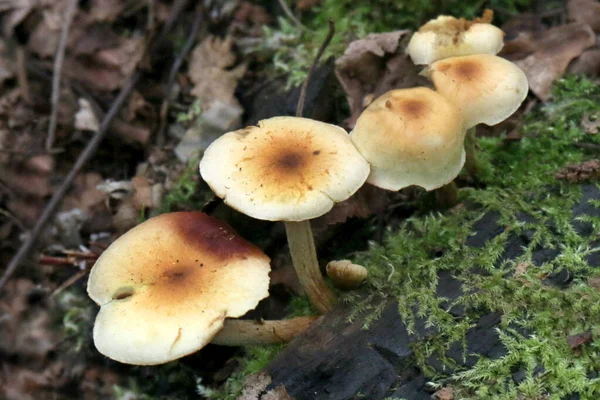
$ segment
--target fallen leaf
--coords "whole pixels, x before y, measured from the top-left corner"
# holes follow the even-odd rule
[[[596,289],[600,290],[600,277],[594,277],[596,278],[591,278],[588,280],[588,284],[592,287]]]
[[[90,3],[88,12],[91,20],[97,22],[111,22],[121,15],[126,3],[122,0],[91,0]]]
[[[335,73],[346,94],[347,100],[350,107],[351,117],[344,123],[351,128],[362,111],[372,100],[390,90],[428,84],[426,79],[419,75],[419,68],[413,64],[404,50],[411,31],[406,30],[368,35],[364,38],[350,43],[342,56],[335,61]]]
[[[600,160],[596,159],[577,164],[569,165],[561,170],[554,176],[558,179],[565,180],[571,183],[578,183],[587,181],[600,179]]]
[[[591,134],[596,134],[598,133],[598,129],[600,126],[600,118],[597,118],[597,117],[593,120],[590,119],[590,116],[587,112],[583,117],[581,123],[581,125],[585,132]]]
[[[536,35],[518,37],[519,44],[507,42],[501,54],[519,66],[527,75],[531,91],[543,101],[547,101],[551,94],[551,88],[554,81],[563,76],[570,62],[581,54],[586,49],[594,45],[596,40],[595,35],[589,25],[578,23],[571,23],[546,30]],[[530,55],[527,50],[533,51]]]
[[[583,52],[580,56],[575,59],[569,64],[567,72],[570,74],[582,74],[591,77],[595,77],[600,76],[600,49],[594,47]]]
[[[600,32],[600,3],[596,0],[569,0],[567,3],[567,11],[570,19],[580,23],[589,25],[595,32]]]
[[[443,387],[434,393],[434,399],[439,400],[453,400],[454,398],[453,389],[450,387]]]
[[[235,63],[236,58],[232,51],[232,45],[233,43],[231,38],[221,39],[214,36],[209,36],[196,46],[192,53],[188,71],[190,78],[194,85],[191,93],[200,100],[202,109],[208,109],[213,102],[218,101],[240,107],[234,95],[238,82],[244,75],[246,71],[246,64],[242,64],[232,68]]]
[[[519,277],[523,275],[531,265],[531,263],[527,262],[521,262],[517,264],[514,275],[515,277]]]
[[[592,333],[590,332],[585,332],[581,333],[569,336],[566,339],[568,344],[572,350],[575,350],[592,340]]]

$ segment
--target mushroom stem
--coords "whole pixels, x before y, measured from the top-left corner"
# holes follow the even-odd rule
[[[436,203],[438,207],[445,209],[450,208],[454,206],[458,203],[458,189],[455,181],[451,181],[451,182],[435,190],[436,196]]]
[[[324,279],[319,267],[310,223],[309,219],[304,221],[294,222],[286,221],[285,224],[288,242],[291,255],[295,270],[301,285],[312,304],[322,313],[326,313],[331,309],[335,299],[334,295],[325,283]]]
[[[475,126],[467,130],[465,138],[465,146],[466,158],[465,162],[464,167],[468,173],[472,178],[476,178],[479,169],[476,152],[476,142],[477,144],[476,135],[476,128]]]
[[[264,321],[259,322],[252,320],[225,320],[223,329],[212,339],[211,343],[214,344],[228,346],[251,345],[260,345],[286,343],[309,328],[318,317],[298,317],[286,320]]]

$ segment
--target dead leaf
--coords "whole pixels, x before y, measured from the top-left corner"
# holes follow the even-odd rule
[[[578,183],[587,181],[600,179],[600,160],[595,159],[576,164],[570,165],[560,170],[555,176],[558,179],[565,180],[571,183]]]
[[[300,11],[304,11],[309,10],[321,3],[321,0],[297,0],[296,3],[296,9]]]
[[[600,32],[600,3],[596,0],[569,0],[567,3],[567,11],[570,19],[580,23],[589,25],[595,32]]]
[[[590,119],[590,116],[587,112],[583,117],[581,123],[581,125],[585,132],[591,134],[596,134],[598,133],[598,129],[600,126],[600,118],[597,117],[593,120]]]
[[[427,80],[419,75],[419,68],[412,63],[404,51],[407,41],[410,36],[411,31],[407,30],[377,34],[369,34],[365,38],[351,42],[342,56],[336,60],[335,73],[346,94],[351,113],[350,118],[346,121],[346,125],[351,128],[362,111],[369,101],[392,89],[410,87],[421,85],[428,85]]]
[[[567,72],[571,74],[581,74],[586,75],[591,77],[595,77],[600,76],[600,49],[594,47],[583,52],[580,56],[575,59],[569,64]]]
[[[126,3],[122,0],[90,0],[89,12],[90,20],[97,22],[111,22],[121,15]]]
[[[531,266],[531,263],[527,262],[521,262],[517,264],[514,275],[515,277],[519,277],[526,273],[527,269]]]
[[[592,333],[590,332],[584,332],[582,333],[581,333],[569,336],[566,339],[568,344],[572,350],[576,350],[577,349],[583,345],[590,342],[592,339]]]
[[[246,64],[241,64],[234,68],[230,68],[235,64],[236,58],[232,51],[232,38],[223,39],[213,36],[209,36],[196,46],[192,53],[188,71],[190,78],[194,85],[191,93],[200,100],[202,109],[208,109],[213,102],[218,101],[240,107],[238,102],[234,95],[238,82],[244,75],[246,71]]]
[[[588,284],[592,287],[596,289],[600,290],[600,277],[594,277],[596,278],[591,278],[588,280]]]
[[[547,101],[551,94],[551,88],[554,81],[563,76],[571,60],[577,57],[586,49],[594,45],[596,40],[595,35],[590,26],[579,23],[571,23],[546,30],[536,35],[521,37],[517,38],[521,43],[517,46],[513,43],[508,42],[501,53],[520,67],[527,75],[531,91],[543,101]],[[531,54],[524,56],[528,52],[524,49],[534,50]],[[517,51],[516,47],[522,51]]]
[[[79,105],[79,109],[75,115],[75,128],[81,130],[86,130],[94,132],[97,132],[99,128],[99,123],[89,101],[81,97],[78,101]]]
[[[450,387],[445,387],[440,389],[434,393],[433,398],[437,400],[453,400],[454,398],[453,389]]]

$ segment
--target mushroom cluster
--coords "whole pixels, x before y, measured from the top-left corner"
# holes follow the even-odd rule
[[[471,21],[447,16],[441,16],[423,25],[412,37],[406,50],[415,64],[428,65],[422,73],[431,80],[437,92],[455,104],[463,115],[466,132],[466,169],[473,177],[478,172],[475,151],[475,128],[477,124],[495,125],[505,120],[517,110],[528,94],[528,83],[526,75],[517,65],[495,55],[502,49],[504,34],[501,30],[491,24],[494,13],[490,10],[486,10],[482,18]]]
[[[494,14],[487,9],[483,17],[472,21],[446,16],[441,16],[425,24],[411,38],[407,50],[415,64],[428,64],[423,73],[434,85],[435,91],[425,88],[397,89],[384,94],[369,105],[358,118],[351,137],[358,149],[371,165],[371,172],[367,181],[381,188],[395,191],[411,185],[417,185],[429,190],[437,189],[438,204],[450,206],[457,202],[457,188],[453,181],[464,166],[471,175],[475,175],[476,167],[474,150],[475,126],[481,123],[492,125],[499,123],[515,112],[527,95],[528,83],[525,74],[514,64],[495,55],[503,46],[503,31],[490,24]]]

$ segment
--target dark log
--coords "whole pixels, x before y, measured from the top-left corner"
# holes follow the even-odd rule
[[[397,306],[392,300],[380,300],[387,302],[380,318],[373,322],[368,330],[361,329],[364,320],[360,318],[351,323],[347,323],[352,307],[348,305],[339,305],[301,336],[296,338],[285,350],[276,357],[266,369],[272,380],[268,390],[283,384],[291,396],[297,400],[341,400],[357,398],[375,400],[387,398],[430,399],[433,391],[427,384],[428,379],[416,364],[411,344],[430,337],[436,333],[434,329],[426,329],[423,321],[416,320],[414,335],[409,334],[397,311]],[[479,355],[493,359],[505,355],[506,351],[496,330],[503,315],[496,313],[489,313],[479,317],[477,324],[466,333],[467,357],[463,360],[463,349],[460,343],[451,346],[445,355],[455,361],[457,365],[469,367],[475,364]],[[476,233],[470,237],[466,245],[479,248],[505,230],[498,224],[499,216],[493,212],[481,218],[474,226]],[[573,209],[573,218],[585,215],[600,216],[600,209],[589,203],[589,199],[600,199],[600,192],[595,185],[587,185],[582,188],[583,196]],[[462,294],[462,285],[450,273],[442,271],[439,275],[438,295],[454,300]],[[532,240],[526,233],[509,237],[501,260],[513,259],[523,253],[522,247]],[[534,250],[532,259],[537,266],[558,256],[557,251],[540,247]],[[556,271],[543,282],[560,288],[568,286],[571,278],[563,271]],[[591,226],[581,221],[574,220],[573,225],[580,234],[591,233]],[[587,261],[592,267],[600,267],[600,251],[589,254]],[[427,361],[428,366],[442,373],[442,362],[433,355]],[[524,370],[512,374],[516,383],[525,378]],[[464,314],[464,310],[456,309],[451,312],[459,318]],[[532,217],[523,214],[520,219],[530,221]]]

